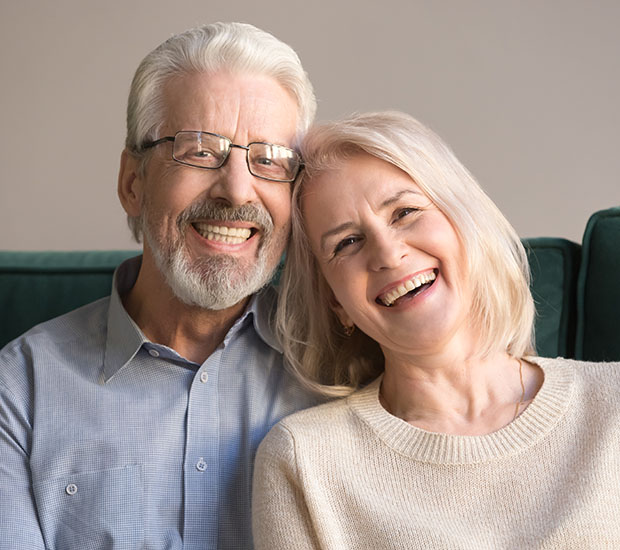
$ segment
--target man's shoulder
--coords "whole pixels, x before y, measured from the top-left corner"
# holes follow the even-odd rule
[[[94,343],[100,343],[105,339],[109,297],[105,297],[35,326],[22,335],[8,343],[0,352],[0,371],[5,373],[13,366],[19,368],[32,364],[40,357],[46,357],[50,360],[68,348],[78,346],[86,348]]]

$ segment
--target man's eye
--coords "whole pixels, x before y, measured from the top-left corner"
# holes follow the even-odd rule
[[[213,154],[211,151],[207,150],[199,150],[201,151],[196,151],[194,154],[195,157],[202,158],[207,158],[213,156]]]
[[[259,157],[254,160],[254,163],[264,166],[271,166],[273,163],[272,159],[265,157]]]

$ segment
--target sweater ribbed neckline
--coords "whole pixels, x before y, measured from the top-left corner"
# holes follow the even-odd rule
[[[429,432],[414,426],[388,413],[379,402],[379,392],[382,376],[362,390],[349,397],[349,404],[353,410],[375,433],[386,444],[396,451],[415,460],[438,464],[471,464],[480,463],[509,456],[523,451],[544,437],[560,419],[569,405],[573,393],[574,367],[563,360],[528,357],[528,361],[541,367],[544,373],[544,382],[530,405],[514,421],[497,431],[490,434],[474,436],[453,435]]]

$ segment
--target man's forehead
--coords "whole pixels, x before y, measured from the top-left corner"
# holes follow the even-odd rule
[[[195,130],[212,131],[234,139],[238,138],[291,143],[296,133],[298,110],[297,103],[293,96],[274,79],[264,75],[221,73],[196,73],[170,79],[166,84],[163,96],[164,102],[164,125],[167,131],[173,133],[180,130]]]

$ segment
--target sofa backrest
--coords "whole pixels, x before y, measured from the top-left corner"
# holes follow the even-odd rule
[[[576,339],[575,356],[580,359],[599,361],[620,360],[620,206],[598,212],[591,216],[585,231],[583,241],[583,256],[577,289],[577,322],[578,328]]]
[[[582,248],[579,244],[560,238],[532,238],[523,240],[529,259],[532,276],[531,290],[537,307],[536,328],[537,352],[543,356],[560,356],[591,360],[620,360],[620,206],[593,214],[587,226]],[[114,269],[122,260],[136,255],[137,251],[37,252],[0,252],[0,347],[36,324],[109,294]]]
[[[558,238],[532,238],[523,240],[530,266],[531,276],[531,290],[536,308],[535,330],[537,353],[542,356],[551,357],[574,357],[574,349],[577,315],[575,297],[581,254],[581,246],[569,240]]]
[[[0,347],[38,323],[45,321],[109,294],[114,270],[124,259],[136,255],[135,251],[38,252],[6,252],[0,252],[0,303],[3,314],[0,318]],[[537,309],[536,329],[538,354],[548,356],[573,356],[576,314],[574,299],[580,251],[579,245],[563,239],[536,238],[524,240],[532,271],[532,289]]]
[[[0,256],[0,342],[1,347],[33,326],[109,294],[111,285],[114,268],[125,259],[137,255],[136,251],[36,252],[23,252],[1,251]]]

